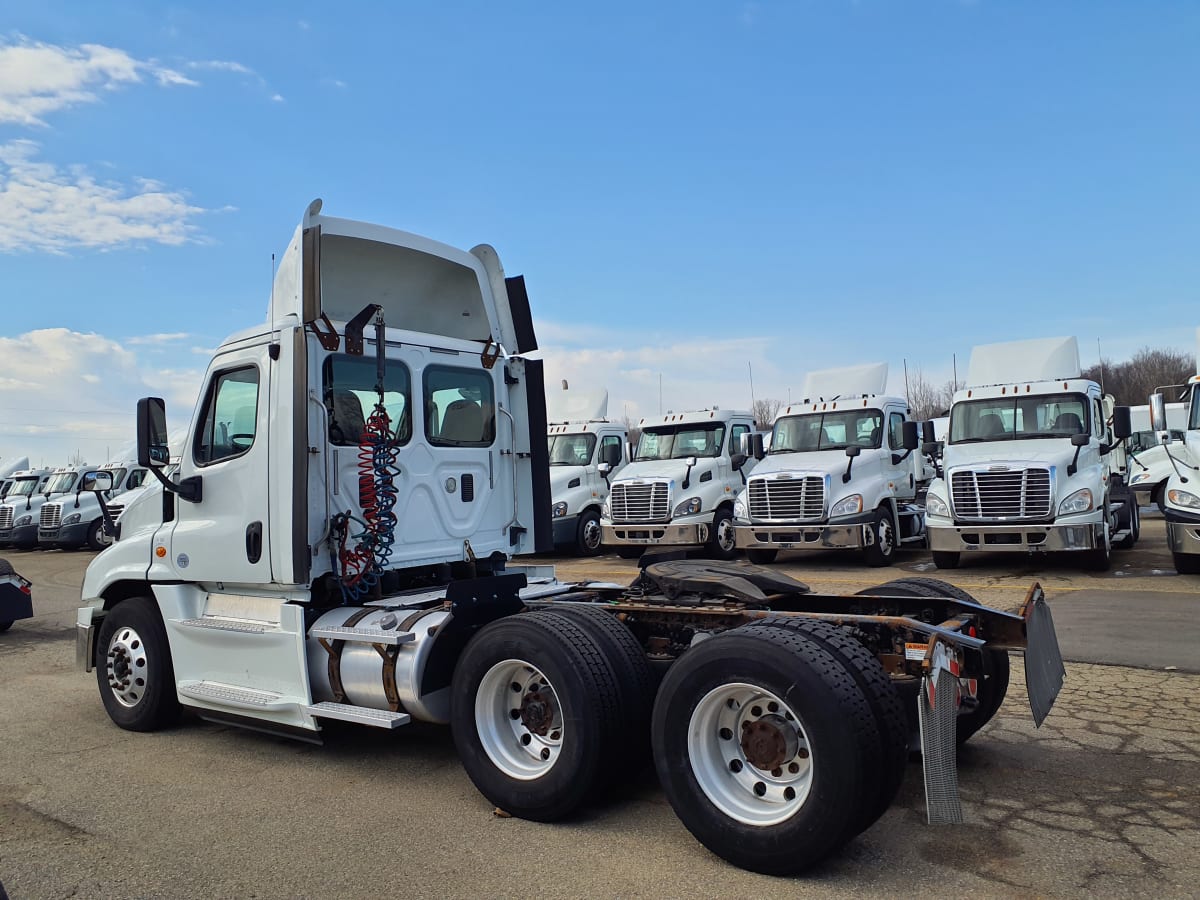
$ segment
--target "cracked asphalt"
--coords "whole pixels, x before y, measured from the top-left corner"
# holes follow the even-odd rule
[[[1035,577],[1065,613],[1076,597],[1074,616],[1104,617],[1108,633],[1158,627],[1162,633],[1122,666],[1069,661],[1067,684],[1042,729],[1034,729],[1025,699],[1021,661],[1014,657],[1012,687],[998,716],[960,752],[958,764],[966,824],[949,829],[926,826],[920,761],[911,762],[897,802],[875,825],[828,862],[798,878],[777,879],[739,871],[706,852],[677,821],[651,774],[632,775],[625,791],[567,823],[544,825],[497,817],[463,774],[447,730],[416,724],[391,735],[350,727],[334,730],[322,748],[191,720],[160,734],[134,734],[116,729],[103,712],[92,677],[74,670],[73,618],[87,553],[3,553],[35,586],[35,616],[0,637],[0,878],[11,899],[72,897],[289,897],[401,893],[407,896],[648,896],[749,897],[935,895],[1020,896],[1196,896],[1200,873],[1200,675],[1167,669],[1161,648],[1197,636],[1178,604],[1200,600],[1200,577],[1173,575],[1160,521],[1147,517],[1141,543],[1104,575],[1081,574],[1068,560],[979,559],[949,573],[933,572],[925,552],[908,553],[894,570],[868,570],[846,555],[782,556],[779,567],[822,591],[850,592],[914,572],[954,581],[991,605],[1014,609]],[[592,560],[553,559],[565,579],[629,580],[633,563],[603,556]],[[1104,658],[1101,645],[1090,653],[1088,632],[1080,632],[1078,659]],[[1157,601],[1173,604],[1161,621],[1152,614]]]

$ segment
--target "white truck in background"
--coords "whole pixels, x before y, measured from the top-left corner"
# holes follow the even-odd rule
[[[628,463],[628,432],[624,426],[607,420],[608,391],[569,394],[565,391],[547,396],[547,438],[552,505],[553,541],[557,548],[570,550],[581,556],[593,556],[601,551],[601,510],[609,495],[611,478]]]
[[[1160,432],[1153,430],[1149,405],[1130,406],[1132,432],[1126,443],[1128,450],[1130,485],[1140,506],[1157,505],[1160,511],[1165,510],[1165,496],[1166,484],[1173,471],[1172,459],[1162,439],[1169,437],[1171,442],[1183,442],[1187,428],[1188,404],[1181,402],[1166,402],[1165,408],[1167,430]],[[1188,396],[1190,386],[1174,386],[1163,395]]]
[[[112,525],[123,509],[123,503],[107,503],[108,524],[96,493],[82,490],[82,481],[77,481],[71,494],[44,503],[39,514],[37,538],[39,545],[49,549],[76,549],[84,547],[98,551],[112,543]],[[147,468],[137,465],[136,461],[108,463],[86,470],[109,473],[114,487],[105,494],[104,500],[112,500],[141,485],[147,476]]]
[[[1183,440],[1177,444],[1172,438],[1164,394],[1158,392],[1149,398],[1153,431],[1166,435],[1166,441],[1162,446],[1172,470],[1162,493],[1168,543],[1176,570],[1181,574],[1200,574],[1200,327],[1196,333],[1197,345],[1197,373],[1186,384],[1186,402],[1188,414]]]
[[[1132,548],[1140,529],[1139,511],[1125,480],[1125,457],[1119,442],[1129,434],[1128,406],[1116,409],[1097,383],[1081,378],[1077,341],[1072,337],[1018,341],[978,346],[972,352],[966,388],[955,393],[950,412],[950,434],[942,452],[943,477],[933,480],[926,498],[927,529],[934,562],[938,568],[956,568],[963,553],[1002,552],[1027,554],[1063,551],[1077,552],[1088,569],[1107,570],[1113,547]]]
[[[954,752],[994,715],[1008,690],[1008,650],[1026,653],[1027,692],[1037,725],[1051,709],[1064,675],[1047,603],[1035,585],[1018,615],[985,608],[953,586],[925,579],[899,579],[849,598],[821,595],[768,568],[699,561],[645,562],[631,586],[560,583],[546,572],[509,570],[509,556],[550,548],[549,470],[541,363],[518,355],[537,348],[523,279],[505,277],[494,249],[482,244],[468,253],[406,232],[321,215],[319,201],[311,204],[280,263],[266,321],[224,340],[207,368],[175,481],[161,477],[161,506],[148,493],[122,516],[120,539],[94,558],[85,573],[77,619],[77,662],[94,674],[105,711],[123,729],[146,732],[170,726],[186,706],[202,718],[318,743],[329,719],[392,730],[416,720],[449,724],[464,770],[492,806],[528,820],[555,821],[632,783],[651,760],[682,823],[709,849],[740,866],[774,874],[794,873],[834,854],[883,815],[902,784],[918,715],[931,821],[961,823]],[[138,461],[160,478],[169,456],[164,401],[147,397],[137,404]],[[667,423],[657,448],[698,431],[727,443],[748,416],[712,412],[702,424]],[[111,473],[88,472],[82,490],[110,490]],[[716,473],[715,456],[686,461],[688,474]],[[374,770],[386,787],[390,771],[383,760]]]
[[[917,450],[920,439],[918,423],[910,420],[907,400],[885,395],[888,366],[886,362],[811,372],[806,379],[802,401],[785,407],[774,420],[769,453],[751,436],[751,455],[760,460],[734,504],[736,547],[745,549],[750,562],[771,563],[781,549],[857,549],[869,566],[891,565],[898,549],[906,545],[925,546],[924,512],[917,495],[934,473]]]
[[[602,543],[625,558],[636,558],[650,547],[705,547],[711,557],[731,560],[737,552],[733,527],[733,504],[756,460],[740,452],[741,437],[755,431],[751,412],[713,408],[641,418],[639,425],[641,432],[634,457],[617,478],[612,480],[610,494],[601,514]]]
[[[0,502],[7,496],[15,481],[14,473],[30,469],[28,457],[21,457],[5,462],[0,462]]]
[[[35,468],[13,473],[13,485],[0,507],[0,546],[9,545],[22,549],[31,549],[37,545],[38,518],[53,484],[56,489],[76,470],[68,469]],[[74,483],[74,478],[69,478],[70,483]]]

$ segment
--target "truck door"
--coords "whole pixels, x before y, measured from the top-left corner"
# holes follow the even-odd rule
[[[202,494],[199,502],[177,501],[175,520],[165,524],[157,542],[169,548],[167,561],[179,579],[188,581],[260,584],[271,582],[268,509],[270,405],[270,363],[265,336],[263,343],[220,354],[213,360],[180,463],[179,476],[181,483],[199,477]]]
[[[886,481],[894,485],[893,494],[900,499],[913,499],[916,494],[917,467],[922,465],[922,455],[915,451],[897,465],[891,461],[897,457],[904,457],[906,452],[903,446],[903,425],[906,419],[905,415],[894,408],[889,408],[886,412],[886,438],[884,443],[885,453],[882,459],[882,471]]]

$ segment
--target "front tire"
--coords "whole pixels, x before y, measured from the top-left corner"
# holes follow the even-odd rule
[[[592,508],[583,512],[580,516],[578,521],[575,550],[579,556],[596,556],[601,550],[601,531],[599,514]]]
[[[97,637],[95,670],[102,701],[111,719],[121,728],[133,731],[153,731],[173,723],[178,717],[180,708],[177,696],[174,672],[165,627],[155,603],[146,597],[133,597],[120,602],[104,618]]]
[[[932,551],[932,557],[934,564],[937,569],[955,569],[959,567],[960,561],[960,553],[952,551]]]
[[[637,545],[621,545],[616,548],[617,555],[623,559],[638,559],[642,556],[645,547]]]
[[[104,549],[112,544],[112,538],[104,532],[103,520],[96,520],[89,528],[87,533],[86,542],[88,548],[94,551],[99,551]]]
[[[1129,534],[1113,545],[1118,549],[1130,549],[1134,547],[1140,536],[1140,514],[1136,497],[1131,491],[1125,504],[1128,511],[1128,520]]]
[[[870,774],[878,756],[878,736],[872,709],[851,673],[818,643],[795,631],[763,626],[737,629],[709,640],[686,652],[667,672],[655,704],[651,735],[658,774],[672,808],[689,831],[712,852],[742,868],[773,875],[793,874],[829,856],[857,833],[875,797],[878,773]]]
[[[569,616],[546,610],[505,617],[482,628],[466,647],[453,673],[450,716],[453,738],[468,776],[488,801],[513,816],[538,821],[554,821],[570,814],[606,783],[618,763],[622,721],[621,692],[610,660],[592,634]]]
[[[1200,574],[1200,556],[1188,554],[1173,553],[1173,559],[1174,565],[1178,574]]]
[[[891,565],[895,557],[897,545],[897,534],[894,520],[887,505],[877,508],[871,527],[872,542],[863,548],[863,556],[867,565],[873,567],[882,567]]]
[[[779,551],[774,549],[753,548],[746,550],[746,555],[749,562],[758,565],[765,565],[773,563],[777,556]]]
[[[727,507],[720,507],[715,512],[711,527],[708,544],[708,555],[712,558],[720,560],[732,560],[737,555],[736,538],[733,523],[732,511]]]
[[[1083,551],[1083,567],[1086,571],[1099,572],[1108,571],[1111,566],[1111,553],[1112,549],[1111,536],[1108,524],[1109,520],[1108,509],[1106,505],[1103,521],[1103,534],[1101,545],[1091,550]]]

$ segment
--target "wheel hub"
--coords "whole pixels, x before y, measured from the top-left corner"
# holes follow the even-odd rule
[[[484,676],[477,690],[475,708],[475,723],[482,747],[494,764],[508,776],[521,780],[532,780],[543,776],[554,766],[562,750],[564,734],[563,718],[553,684],[534,666],[524,660],[510,659],[496,663]]]
[[[135,707],[144,694],[147,687],[147,660],[144,643],[136,631],[128,627],[118,629],[110,641],[106,654],[106,671],[108,684],[115,699],[125,707]]]
[[[771,714],[754,721],[744,721],[742,725],[741,747],[747,762],[759,770],[769,771],[780,768],[784,762],[795,756],[799,747],[799,740],[795,729],[789,725],[783,717]]]
[[[540,736],[546,736],[549,732],[553,721],[554,713],[551,698],[540,691],[532,691],[525,695],[520,708],[521,712],[521,720],[527,730]]]

